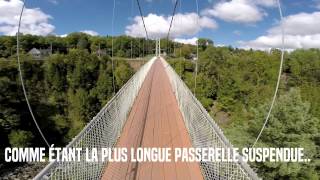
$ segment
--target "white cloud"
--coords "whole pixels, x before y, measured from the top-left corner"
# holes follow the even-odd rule
[[[266,35],[262,36],[250,41],[245,41],[239,42],[242,48],[247,48],[260,49],[281,48],[281,25],[283,25],[285,30],[285,48],[289,49],[306,48],[320,48],[320,21],[319,23],[320,16],[320,12],[314,12],[312,13],[301,13],[292,15],[285,17],[283,21],[279,24],[275,26],[268,30]]]
[[[205,28],[211,29],[215,29],[218,27],[217,23],[213,19],[206,17],[200,17],[195,13],[190,13],[180,14],[180,13],[175,15],[170,35],[170,37],[176,38],[185,35],[193,35],[197,33],[201,30]],[[146,26],[148,34],[151,38],[166,37],[170,24],[172,16],[167,16],[152,14],[148,14],[144,19]],[[145,33],[142,20],[140,16],[136,16],[133,20],[133,24],[126,26],[125,34],[135,37],[144,37]]]
[[[174,41],[179,43],[186,44],[196,45],[197,43],[198,38],[194,37],[189,39],[178,38],[174,39]]]
[[[287,35],[285,38],[285,48],[289,50],[294,49],[302,48],[306,49],[311,48],[320,48],[320,34],[317,34],[313,35],[307,35],[303,36],[299,35]],[[268,35],[264,36],[261,36],[254,40],[246,42],[238,42],[242,45],[241,47],[246,49],[250,48],[264,50],[274,48],[280,48],[281,46],[281,35]]]
[[[21,28],[20,32],[27,34],[41,35],[45,35],[49,34],[53,32],[55,28],[48,20],[52,18],[50,15],[46,14],[39,8],[25,8],[22,19]],[[7,35],[15,35],[17,31],[18,27],[18,23],[21,9],[23,4],[21,0],[12,0],[6,1],[0,0],[0,33]]]
[[[288,16],[283,20],[282,24],[283,24],[285,28],[286,34],[295,35],[307,35],[316,34],[320,33],[320,12],[314,12],[312,13],[300,13]],[[271,34],[277,34],[281,32],[280,26],[278,26],[271,28],[268,32]]]
[[[222,1],[214,5],[213,6],[213,7],[209,9],[205,9],[202,13],[202,14],[210,16],[213,16],[228,22],[245,23],[254,23],[262,20],[267,14],[262,9],[258,7],[259,5],[266,6],[271,6],[273,5],[273,1],[269,0],[265,1],[259,0],[260,1],[246,0],[233,0],[229,1]]]
[[[217,44],[214,46],[219,47],[227,47],[227,45],[223,44]]]
[[[251,3],[256,3],[254,4],[259,5],[267,7],[276,7],[277,5],[277,0],[251,0]]]
[[[91,30],[82,30],[84,31],[79,31],[85,33],[92,36],[97,36],[100,34],[98,32]]]
[[[64,38],[68,36],[68,34],[63,34],[61,35],[57,35],[55,36],[60,37]]]

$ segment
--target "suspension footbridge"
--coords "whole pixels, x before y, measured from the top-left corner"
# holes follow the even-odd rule
[[[202,148],[212,147],[217,148],[233,148],[221,130],[203,107],[165,59],[158,55],[151,59],[143,66],[135,74],[70,143],[67,147],[87,149],[98,148],[113,148],[118,147],[133,148],[146,147],[150,148],[154,147],[161,148],[189,148],[191,147]],[[244,161],[232,162],[128,162],[87,162],[84,157],[78,162],[52,162],[37,175],[34,179],[155,179],[258,179],[256,174]],[[84,152],[81,156],[86,156]]]
[[[232,149],[233,147],[219,127],[179,76],[161,55],[160,41],[156,41],[156,56],[152,58],[135,73],[131,78],[100,111],[66,147],[87,149],[100,148],[114,148],[118,147],[133,148],[145,147],[174,148],[180,147],[185,148],[213,148]],[[92,162],[84,161],[86,152],[82,150],[80,161],[54,161],[47,165],[34,179],[120,179],[181,179],[185,180],[198,179],[260,179],[246,162],[242,161],[240,156],[239,161],[221,162],[145,162],[110,162],[104,161]],[[20,17],[17,36],[17,53],[21,82],[31,115],[33,116],[24,87],[20,68],[19,41],[21,18],[23,11],[23,6]],[[149,38],[139,1],[137,1],[147,40]],[[168,42],[173,20],[178,2],[177,0],[175,4],[171,21],[167,36]],[[197,61],[195,61],[195,86],[197,74]],[[34,117],[33,118],[41,135],[45,139]],[[112,40],[112,71],[113,69],[113,38]],[[196,60],[198,60],[198,43]],[[113,74],[113,89],[114,87],[114,72]],[[276,90],[274,97],[278,94]],[[283,61],[283,52],[281,62]]]

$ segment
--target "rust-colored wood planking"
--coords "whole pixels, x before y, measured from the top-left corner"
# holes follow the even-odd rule
[[[116,147],[127,147],[129,152],[129,148],[146,147],[159,147],[163,148],[192,147],[191,141],[186,129],[183,119],[169,81],[169,79],[162,63],[159,59],[151,67],[134,103]],[[131,180],[135,179],[144,180],[148,180],[152,179],[157,180],[173,179],[190,180],[194,180],[203,179],[200,168],[199,163],[175,162],[145,162],[141,163],[125,162],[109,162],[102,177],[103,180]]]

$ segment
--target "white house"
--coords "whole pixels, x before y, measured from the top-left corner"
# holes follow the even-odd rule
[[[33,56],[32,57],[35,59],[41,59],[45,57],[50,55],[51,54],[51,50],[49,49],[40,49],[40,50],[36,48],[33,48],[27,53]]]

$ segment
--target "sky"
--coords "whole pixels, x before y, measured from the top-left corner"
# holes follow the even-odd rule
[[[178,5],[171,32],[170,37],[178,42],[194,44],[199,37],[208,38],[212,39],[217,46],[232,46],[242,48],[264,49],[277,48],[281,47],[281,26],[285,29],[285,46],[287,49],[308,48],[320,48],[320,0],[280,0],[284,17],[281,22],[277,4],[277,0],[181,0]],[[144,37],[145,33],[136,0],[26,0],[26,7],[23,14],[21,31],[28,34],[43,35],[53,34],[59,36],[65,36],[72,32],[84,32],[91,35],[120,35],[124,34],[136,37]],[[141,7],[143,12],[147,30],[150,37],[153,38],[166,37],[169,27],[175,0],[140,0]],[[0,35],[12,35],[16,34],[19,15],[22,5],[22,0],[0,0]],[[115,12],[113,17],[113,8],[115,8]]]

